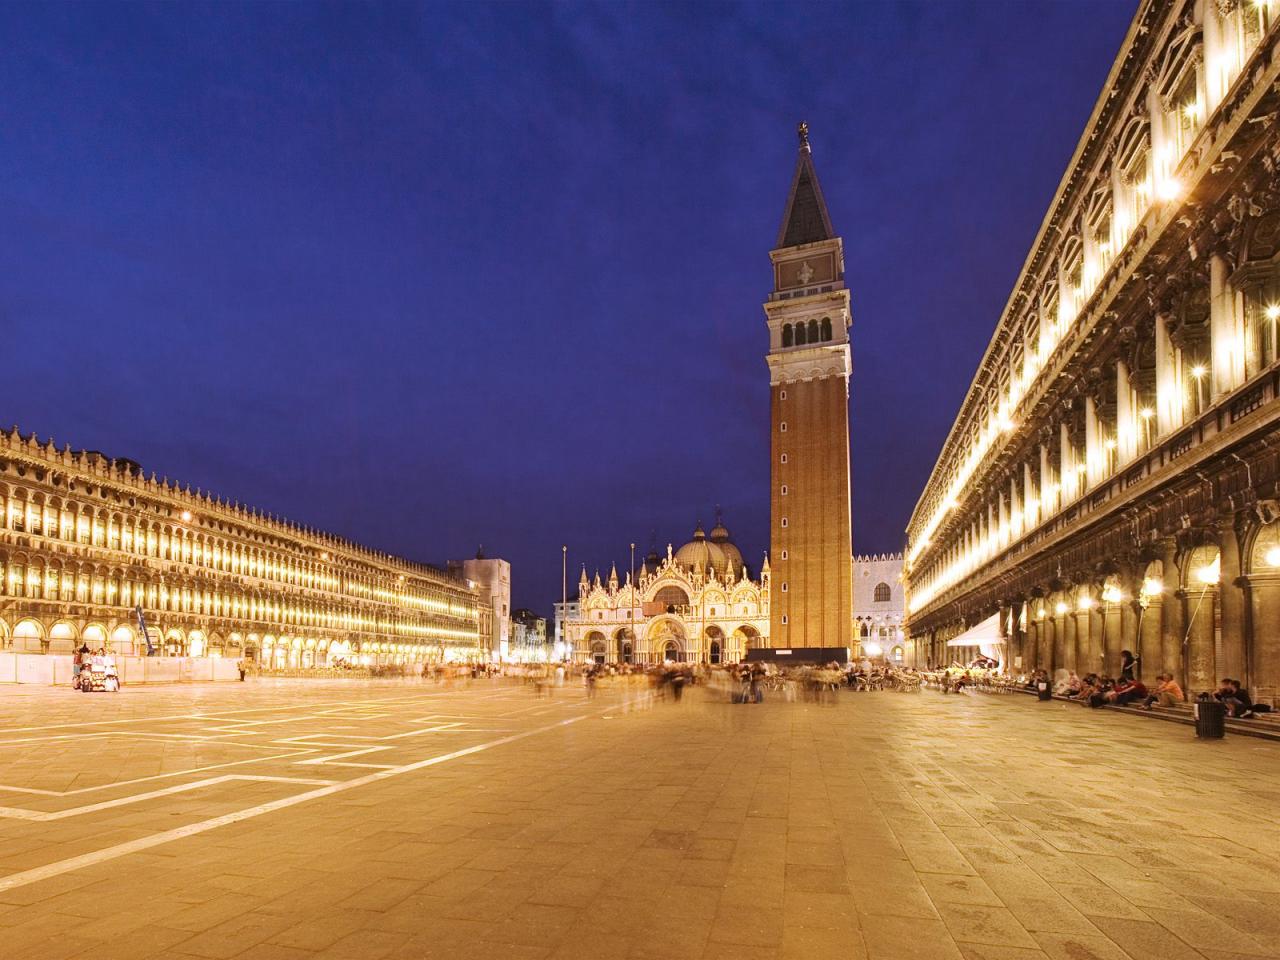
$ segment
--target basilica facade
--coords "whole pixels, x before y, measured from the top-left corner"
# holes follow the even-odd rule
[[[1012,668],[1118,674],[1122,649],[1140,654],[1144,677],[1171,672],[1190,694],[1213,689],[1223,676],[1239,680],[1259,699],[1280,699],[1280,169],[1280,6],[1266,0],[1143,0],[1139,8],[908,526],[906,565],[908,628],[916,663],[940,665],[982,622],[997,624]]]
[[[563,628],[575,662],[655,664],[665,662],[727,663],[740,661],[748,648],[767,645],[770,615],[770,569],[766,556],[758,579],[751,578],[740,553],[723,524],[718,522],[708,535],[699,524],[689,542],[674,551],[669,544],[664,558],[652,550],[637,570],[634,583],[629,569],[621,579],[615,565],[604,581],[598,571],[590,581],[584,568],[580,579],[577,603],[571,607]]]

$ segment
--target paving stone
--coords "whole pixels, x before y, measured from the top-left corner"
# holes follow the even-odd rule
[[[752,957],[875,960],[1221,960],[1280,956],[1280,811],[1250,793],[1280,775],[1280,751],[1272,744],[1228,738],[1208,751],[1179,728],[1085,711],[1040,711],[1020,698],[848,695],[829,707],[779,701],[746,711],[691,690],[681,704],[621,705],[605,684],[591,703],[577,696],[538,701],[520,687],[480,683],[453,690],[413,683],[275,681],[211,688],[128,688],[115,698],[74,697],[61,690],[0,688],[0,807],[71,813],[51,822],[0,816],[0,956],[38,958],[380,958],[475,960]],[[109,759],[77,780],[56,737],[69,734]],[[361,745],[388,747],[356,758],[393,766],[392,775],[353,787],[376,770],[323,759]],[[1139,754],[1179,789],[1115,779]],[[177,827],[196,832],[130,853],[110,848]],[[3,877],[50,865],[47,879],[7,884]],[[306,780],[331,781],[322,796],[295,804],[290,798],[318,788]],[[424,732],[435,715],[457,723],[447,734]],[[88,922],[110,939],[110,952],[80,930]],[[469,748],[474,752],[418,768],[407,766]],[[185,788],[139,800],[148,790]]]

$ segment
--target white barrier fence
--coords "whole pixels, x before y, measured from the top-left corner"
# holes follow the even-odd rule
[[[207,682],[239,680],[237,660],[223,658],[149,657],[117,656],[115,661],[122,684]],[[71,655],[0,653],[0,684],[12,683],[51,686],[71,684],[73,659]]]

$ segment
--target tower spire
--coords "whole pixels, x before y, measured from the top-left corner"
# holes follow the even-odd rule
[[[797,126],[799,146],[796,166],[776,245],[778,249],[831,239],[835,234],[822,193],[813,163],[808,124],[802,121]]]

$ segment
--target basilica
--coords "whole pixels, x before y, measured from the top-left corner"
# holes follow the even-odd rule
[[[578,602],[570,608],[564,628],[576,662],[647,663],[690,661],[714,664],[741,660],[746,649],[767,644],[770,610],[769,602],[770,568],[765,557],[757,580],[750,577],[740,552],[723,523],[717,522],[708,535],[699,523],[690,540],[676,551],[669,544],[664,558],[653,549],[635,572],[634,582],[629,570],[621,580],[615,565],[603,582],[598,571],[590,581],[584,567],[579,584]]]

